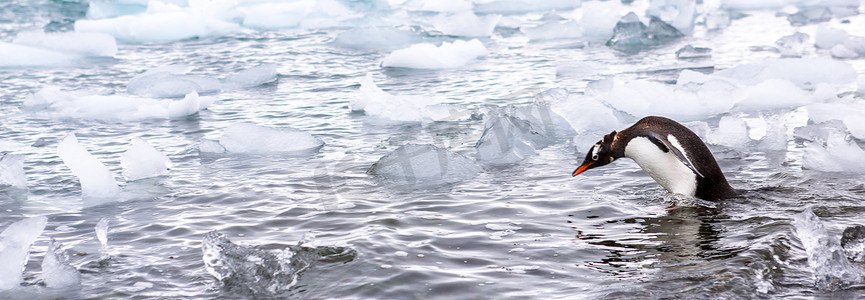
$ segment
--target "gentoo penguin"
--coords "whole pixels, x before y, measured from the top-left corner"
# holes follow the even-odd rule
[[[667,118],[655,116],[650,116],[642,119],[630,127],[619,132],[614,131],[592,146],[581,165],[573,173],[574,177],[588,170],[608,164],[621,157],[627,157],[632,159],[657,182],[669,192],[715,201],[735,196],[736,192],[729,184],[709,149],[694,132],[677,122]]]

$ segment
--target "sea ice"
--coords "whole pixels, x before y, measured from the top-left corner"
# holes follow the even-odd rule
[[[200,38],[239,31],[240,27],[238,24],[222,20],[214,13],[219,11],[193,6],[183,8],[151,0],[148,4],[148,12],[132,15],[125,15],[109,18],[95,20],[81,19],[76,21],[74,26],[76,32],[98,32],[112,35],[118,40],[126,42],[139,43],[167,42],[195,38]]]
[[[10,186],[19,189],[27,189],[26,178],[24,168],[24,156],[19,154],[15,154],[4,152],[0,152],[0,186]]]
[[[655,17],[674,27],[681,32],[689,32],[693,29],[696,7],[695,1],[691,0],[651,0],[646,11],[646,15]]]
[[[418,11],[441,12],[462,12],[471,10],[473,7],[472,1],[462,0],[447,0],[425,1],[409,1],[405,5],[412,10]]]
[[[836,101],[823,103],[815,103],[807,106],[808,117],[811,122],[818,123],[822,123],[834,120],[841,121],[844,125],[849,133],[854,137],[861,140],[865,140],[865,104],[861,100],[851,99],[841,99]]]
[[[582,3],[582,15],[581,23],[584,37],[594,40],[602,40],[609,39],[613,34],[613,30],[620,19],[622,19],[621,5],[615,1],[586,1]]]
[[[111,18],[124,15],[144,13],[147,9],[148,0],[117,0],[115,1],[90,1],[87,13],[87,18],[92,19],[98,19]]]
[[[536,150],[543,148],[552,143],[555,137],[547,136],[542,124],[533,123],[506,113],[490,110],[486,119],[484,132],[476,144],[478,160],[484,163],[492,165],[504,165],[516,163],[536,154]]]
[[[709,116],[729,111],[738,100],[742,99],[746,95],[734,84],[726,81],[715,79],[700,83],[695,82],[687,84],[672,86],[657,82],[647,81],[626,81],[616,78],[595,82],[587,88],[586,94],[592,96],[613,108],[635,117],[650,115],[663,115],[681,121],[690,121],[704,119]]]
[[[64,53],[90,57],[114,57],[118,51],[116,42],[113,36],[102,33],[76,32],[68,32],[46,33],[40,31],[21,32],[12,40],[16,44],[25,45]]]
[[[45,111],[54,117],[63,118],[76,118],[106,120],[135,120],[159,118],[179,118],[197,113],[201,110],[205,109],[216,99],[209,97],[200,97],[194,92],[187,95],[181,100],[144,98],[135,96],[115,95],[94,95],[81,92],[70,92],[62,91],[56,87],[48,86],[25,98],[23,105],[26,110],[35,111]]]
[[[815,37],[815,46],[819,48],[826,49],[830,49],[835,46],[844,42],[849,36],[847,32],[843,30],[830,27],[826,25],[821,25],[817,27]]]
[[[657,45],[672,39],[684,36],[678,29],[665,23],[656,17],[651,17],[649,25],[644,25],[637,15],[632,12],[623,17],[616,25],[613,36],[607,41],[606,45],[623,50],[638,50],[646,46]]]
[[[829,58],[820,58],[789,58],[769,59],[756,63],[739,65],[734,67],[716,72],[714,75],[735,79],[742,83],[752,85],[770,79],[787,79],[801,88],[812,88],[819,83],[842,84],[854,82],[858,76],[854,68],[848,63]]]
[[[865,263],[865,226],[861,225],[855,225],[847,228],[843,231],[840,243],[849,260],[854,262]]]
[[[477,58],[486,56],[489,52],[479,40],[475,39],[469,41],[457,40],[452,43],[444,42],[438,47],[429,43],[425,43],[415,44],[407,48],[397,50],[386,56],[382,62],[382,67],[414,68],[415,69],[449,69],[464,66],[471,62]]]
[[[689,44],[675,52],[678,59],[687,59],[706,58],[711,57],[711,49],[703,47],[695,47]]]
[[[367,74],[361,81],[358,97],[351,99],[349,105],[352,111],[362,111],[367,115],[386,120],[400,122],[417,122],[448,121],[462,118],[467,115],[467,111],[456,105],[443,104],[438,100],[423,96],[401,95],[395,95],[384,91],[375,84],[371,74]]]
[[[211,153],[216,154],[225,153],[226,149],[216,140],[206,139],[202,139],[199,145],[199,153]]]
[[[0,234],[0,290],[7,290],[15,287],[19,285],[23,279],[23,271],[29,256],[29,249],[34,242],[44,229],[47,223],[47,218],[43,216],[38,216],[21,220],[11,224]]]
[[[0,67],[17,67],[40,66],[62,65],[71,63],[79,59],[78,56],[57,51],[10,43],[0,41],[0,55],[3,59],[0,63]]]
[[[854,59],[859,57],[859,53],[849,48],[843,44],[837,44],[830,49],[830,53],[834,58],[847,59]]]
[[[850,263],[844,254],[838,238],[829,235],[823,224],[810,208],[806,208],[803,212],[796,215],[794,219],[796,233],[808,255],[808,261],[813,273],[817,287],[826,291],[833,291],[844,288],[850,285],[857,284],[862,281],[863,273]]]
[[[553,102],[551,106],[552,111],[566,119],[572,129],[576,132],[577,136],[574,139],[576,145],[594,144],[599,138],[613,130],[626,127],[626,124],[620,121],[613,109],[593,97],[584,95],[570,95],[563,101],[557,102]],[[581,151],[586,149],[577,149]]]
[[[201,94],[218,92],[221,88],[221,84],[219,80],[210,77],[198,75],[185,75],[192,67],[184,65],[170,65],[150,70],[135,76],[131,79],[127,85],[127,90],[130,94],[151,97],[161,98],[182,97],[192,92]]]
[[[513,14],[530,12],[555,10],[562,11],[576,8],[580,6],[580,1],[568,0],[549,0],[545,1],[525,0],[494,0],[490,1],[476,1],[474,11],[480,13],[490,13]]]
[[[487,37],[491,36],[496,26],[497,22],[501,19],[502,15],[492,14],[479,16],[470,11],[464,11],[453,14],[443,14],[436,17],[433,22],[435,28],[444,34],[452,36],[471,37]]]
[[[805,149],[803,159],[803,168],[826,172],[840,172],[861,174],[865,173],[865,151],[856,144],[855,141],[848,141],[843,134],[833,133],[827,138],[825,147],[817,141],[809,143]]]
[[[268,63],[241,71],[224,79],[224,89],[230,89],[249,88],[258,86],[277,81],[278,77],[277,70],[277,65],[272,63]]]
[[[110,219],[108,217],[104,217],[99,220],[94,228],[97,238],[100,243],[102,249],[108,248],[108,239],[107,237]]]
[[[48,288],[62,288],[76,286],[80,283],[80,275],[77,269],[71,266],[68,261],[68,256],[65,250],[60,249],[60,245],[52,237],[49,242],[48,249],[44,257],[41,265],[42,271],[43,281]]]
[[[720,120],[717,128],[709,132],[706,138],[708,143],[736,149],[741,149],[746,147],[752,141],[749,135],[749,131],[747,125],[741,118],[734,116],[723,116]]]
[[[224,129],[218,143],[225,148],[227,152],[238,153],[279,153],[298,154],[311,152],[316,150],[323,146],[324,142],[320,139],[304,131],[289,127],[269,127],[246,122],[242,122],[231,125]]]
[[[808,34],[797,32],[791,35],[785,36],[776,41],[776,45],[782,57],[801,57],[806,54],[808,43],[810,37]]]
[[[715,30],[722,29],[728,27],[731,23],[731,18],[730,13],[722,9],[714,10],[708,12],[704,15],[705,23],[706,28],[710,30]]]
[[[298,27],[303,19],[313,11],[316,3],[313,1],[294,1],[292,2],[266,2],[249,7],[246,11],[242,24],[246,27],[268,29],[272,29]]]
[[[481,170],[473,160],[452,151],[427,144],[407,144],[400,147],[379,159],[369,170],[368,174],[378,175],[389,181],[411,184],[433,184],[452,183],[474,178]]]
[[[421,38],[416,32],[389,27],[356,27],[338,34],[332,43],[337,46],[345,48],[368,50],[392,50],[402,48],[414,43],[420,42]]]
[[[145,178],[168,175],[169,171],[172,166],[171,161],[162,153],[157,150],[147,142],[139,138],[133,138],[129,149],[124,152],[121,156],[121,166],[123,170],[123,175],[127,181],[132,181]]]
[[[106,166],[100,162],[81,145],[74,133],[68,135],[58,144],[57,153],[66,165],[79,180],[82,190],[82,194],[86,197],[110,197],[119,193],[120,189],[115,181],[114,177]]]
[[[808,7],[800,8],[799,12],[786,16],[791,25],[796,26],[801,26],[813,23],[825,22],[831,20],[833,15],[831,11],[828,7],[824,6],[812,6]]]
[[[520,29],[533,41],[553,40],[570,39],[576,39],[582,37],[583,31],[580,25],[580,23],[574,20],[569,20],[563,21],[554,20],[532,27],[524,27]]]

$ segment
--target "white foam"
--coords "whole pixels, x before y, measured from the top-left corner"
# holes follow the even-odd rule
[[[34,242],[44,229],[47,223],[47,218],[43,216],[38,216],[25,219],[10,224],[0,235],[0,290],[7,290],[18,286],[23,279],[23,271],[29,255],[29,249]]]
[[[178,118],[188,116],[207,108],[215,99],[210,97],[199,97],[194,91],[181,100],[144,98],[135,96],[117,95],[95,95],[82,92],[71,92],[61,91],[58,87],[47,86],[36,93],[28,96],[24,101],[23,105],[26,110],[37,112],[44,112],[56,118],[73,118],[107,120],[117,120],[126,121],[147,119]]]
[[[106,166],[99,161],[80,144],[74,133],[68,135],[58,144],[57,153],[66,165],[78,179],[80,183],[83,195],[87,197],[109,197],[117,195],[120,191],[113,175]]]
[[[246,122],[232,124],[224,130],[219,140],[219,144],[223,146],[228,152],[237,153],[302,153],[316,150],[325,144],[322,140],[304,131],[289,127],[269,127]]]
[[[457,40],[451,43],[445,42],[438,46],[428,43],[415,44],[407,48],[403,49],[397,50],[386,56],[382,62],[382,67],[393,67],[423,69],[445,69],[458,68],[466,65],[478,58],[486,56],[489,52],[479,40],[475,39],[469,41]]]
[[[24,169],[24,156],[20,154],[4,153],[0,151],[0,186],[9,186],[20,189],[27,189],[26,177]]]
[[[497,23],[501,19],[501,15],[493,14],[478,16],[470,11],[465,11],[453,14],[443,14],[436,17],[433,21],[434,27],[444,34],[452,36],[471,37],[488,37],[492,35]]]
[[[457,182],[475,177],[481,170],[474,161],[460,154],[428,144],[406,144],[379,159],[369,170],[370,174],[383,176],[388,181],[406,184],[437,184]]]
[[[168,157],[157,150],[147,142],[139,138],[132,138],[130,148],[121,155],[121,166],[123,170],[123,175],[127,181],[132,181],[145,178],[168,175],[172,164]]]
[[[403,95],[395,95],[384,91],[375,84],[371,74],[367,74],[361,81],[361,85],[358,96],[350,100],[349,106],[354,111],[363,111],[366,115],[389,121],[404,122],[417,122],[448,121],[467,117],[468,111],[456,105],[442,104],[440,100],[423,96]]]
[[[77,269],[71,266],[68,260],[68,256],[65,251],[59,248],[61,246],[52,237],[49,242],[48,250],[46,252],[41,265],[43,281],[48,288],[64,288],[80,285],[80,275]]]
[[[56,51],[63,53],[92,57],[114,57],[118,51],[117,44],[113,36],[103,33],[71,32],[45,33],[41,31],[20,32],[13,41],[14,43]]]

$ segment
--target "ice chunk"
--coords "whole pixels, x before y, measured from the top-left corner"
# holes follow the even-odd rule
[[[107,242],[108,240],[107,236],[108,232],[109,224],[110,220],[108,217],[104,217],[99,220],[94,228],[97,238],[100,243],[102,249],[106,249],[108,246]]]
[[[664,42],[670,39],[678,38],[684,36],[684,34],[674,27],[655,17],[652,17],[648,26],[645,31],[643,43],[649,45]]]
[[[601,76],[605,73],[609,72],[609,68],[606,64],[594,61],[563,61],[557,62],[556,69],[556,77],[569,77],[585,79],[595,76]]]
[[[195,38],[200,38],[225,34],[237,31],[241,28],[238,24],[222,20],[216,15],[200,10],[196,11],[194,7],[180,8],[175,6],[174,8],[160,9],[155,9],[151,12],[133,15],[126,15],[110,18],[95,20],[80,19],[76,21],[74,26],[76,32],[97,32],[109,34],[121,41],[137,43],[167,42]],[[149,9],[155,6],[156,1],[151,1]]]
[[[707,29],[711,30],[715,30],[722,29],[728,27],[731,23],[731,18],[730,13],[725,10],[712,10],[705,14],[705,25]]]
[[[578,136],[574,139],[576,145],[582,145],[595,143],[599,138],[613,130],[626,127],[626,124],[620,121],[613,109],[607,106],[593,97],[582,95],[571,95],[564,101],[552,103],[552,110],[558,115],[564,117]],[[577,149],[581,151],[586,149]]]
[[[484,163],[492,165],[504,165],[516,163],[536,154],[536,150],[543,148],[552,143],[554,137],[548,136],[541,124],[533,123],[506,113],[491,110],[488,117],[485,121],[485,130],[476,145],[478,152],[478,160]]]
[[[779,79],[770,79],[752,86],[746,87],[747,96],[736,104],[734,109],[738,111],[762,111],[773,110],[783,108],[793,108],[824,100],[830,99],[835,97],[835,90],[822,84],[811,93],[801,89],[791,82],[787,80]]]
[[[848,132],[854,137],[861,140],[865,140],[865,111],[865,103],[860,101],[843,99],[833,102],[811,104],[807,106],[808,118],[815,123],[821,123],[836,120],[841,121],[847,129]]]
[[[19,285],[23,279],[23,271],[29,256],[29,249],[34,242],[44,229],[47,223],[47,218],[43,216],[39,216],[21,220],[11,224],[0,234],[0,291],[10,289]]]
[[[467,111],[459,106],[455,105],[442,104],[440,100],[422,96],[400,95],[394,95],[380,89],[374,82],[371,74],[367,74],[361,81],[360,93],[357,98],[351,99],[349,104],[352,111],[362,111],[367,115],[386,120],[400,122],[416,122],[449,121],[466,117]]]
[[[722,2],[722,7],[729,10],[743,11],[750,10],[780,9],[785,6],[790,4],[790,0],[762,0],[758,1],[752,0],[726,0]]]
[[[810,37],[809,35],[801,32],[797,32],[791,35],[785,36],[776,41],[776,44],[781,56],[790,57],[802,57],[806,53],[808,44]]]
[[[706,58],[711,57],[711,49],[703,47],[695,47],[689,44],[682,48],[676,51],[676,57],[679,59],[687,59]]]
[[[87,13],[87,18],[92,19],[100,19],[116,17],[122,15],[137,14],[145,12],[147,9],[148,0],[118,0],[114,1],[90,1]]]
[[[626,81],[617,79],[599,81],[587,87],[587,95],[592,96],[615,109],[627,113],[634,117],[650,115],[663,115],[681,121],[690,121],[704,119],[710,116],[729,111],[737,101],[743,99],[745,95],[737,85],[723,80],[714,79],[701,83],[694,83],[672,86],[657,82],[649,81]]]
[[[168,175],[169,171],[172,166],[171,162],[167,157],[145,141],[139,138],[133,138],[131,141],[131,147],[121,155],[121,166],[123,170],[123,174],[127,181],[132,181],[140,179],[158,176]]]
[[[3,152],[0,152],[0,186],[10,186],[19,189],[27,189],[26,178],[24,168],[24,156],[19,154],[15,154]]]
[[[320,148],[325,144],[322,140],[306,132],[290,127],[271,127],[258,125],[246,122],[241,122],[228,126],[222,133],[219,142],[228,152],[237,153],[276,153],[299,154],[311,152]]]
[[[826,49],[830,49],[835,46],[842,43],[847,40],[848,36],[847,32],[841,29],[833,28],[825,25],[821,25],[817,27],[815,37],[815,46],[819,48]]]
[[[617,23],[622,17],[621,6],[615,1],[587,1],[582,3],[582,24],[583,36],[593,40],[598,40],[609,39],[613,34],[613,30]]]
[[[206,139],[202,139],[199,146],[199,153],[213,153],[217,154],[226,152],[226,149],[216,140]]]
[[[382,67],[395,67],[421,69],[444,69],[457,68],[468,64],[477,58],[486,56],[488,51],[479,40],[475,39],[469,41],[457,40],[452,43],[445,42],[439,47],[429,43],[416,44],[404,49],[397,50],[385,57],[382,63]]]
[[[336,46],[353,49],[374,50],[391,50],[405,47],[413,43],[421,42],[420,36],[415,32],[388,27],[358,27],[339,33],[333,42]]]
[[[691,32],[694,24],[696,5],[695,1],[691,0],[651,0],[647,9],[646,14],[657,18],[682,32]]]
[[[72,172],[78,179],[80,183],[83,195],[87,197],[110,197],[118,194],[120,190],[113,176],[107,167],[100,162],[81,145],[73,132],[64,138],[59,144],[57,150],[58,155]]]
[[[127,91],[131,94],[159,98],[182,97],[192,92],[200,93],[213,93],[218,92],[221,88],[221,84],[219,80],[210,77],[197,75],[185,75],[189,67],[184,65],[178,66],[167,66],[151,70],[135,76],[131,79],[127,85]]]
[[[492,13],[513,14],[529,12],[557,10],[561,11],[576,8],[580,6],[580,1],[570,0],[549,0],[545,1],[523,0],[494,0],[492,1],[476,1],[474,9],[475,12],[484,13]]]
[[[44,257],[41,265],[42,271],[43,281],[48,288],[62,288],[80,285],[80,275],[77,269],[71,266],[68,261],[68,256],[64,250],[60,249],[61,246],[52,237],[49,242],[48,249]]]
[[[182,100],[156,99],[119,95],[93,95],[80,92],[66,92],[54,87],[48,86],[36,93],[27,97],[24,101],[23,105],[26,110],[35,111],[45,111],[57,118],[76,118],[106,120],[136,120],[158,118],[178,118],[194,114],[201,110],[205,109],[216,99],[209,97],[200,97],[194,92],[187,95]]]
[[[833,133],[828,136],[825,147],[818,142],[814,142],[810,143],[806,146],[803,158],[803,168],[826,172],[839,172],[865,174],[865,151],[852,141],[847,141],[843,134]]]
[[[812,88],[819,83],[841,84],[854,82],[858,76],[852,66],[845,62],[829,58],[781,58],[779,59],[768,59],[757,63],[741,65],[716,72],[715,75],[734,79],[742,83],[752,85],[770,79],[787,79],[801,88]]]
[[[226,89],[249,88],[258,86],[277,81],[278,77],[277,70],[277,65],[272,63],[264,64],[248,69],[239,72],[226,78],[224,84]]]
[[[791,25],[796,26],[801,26],[806,25],[812,23],[825,22],[831,20],[832,16],[832,12],[828,7],[824,6],[811,6],[800,9],[800,11],[794,14],[788,15],[787,18]]]
[[[462,12],[471,10],[473,7],[472,1],[462,0],[438,0],[436,1],[410,1],[407,5],[413,10],[419,11],[442,12]]]
[[[740,149],[744,148],[752,141],[750,137],[747,125],[741,118],[734,116],[723,116],[720,120],[717,128],[709,132],[707,136],[707,142],[711,144],[725,146],[731,148]]]
[[[574,39],[582,37],[582,29],[579,22],[573,20],[563,21],[554,20],[532,27],[525,27],[520,29],[533,41],[569,39]]]
[[[33,31],[19,33],[12,42],[17,44],[24,45],[57,51],[63,53],[92,57],[114,57],[118,51],[116,42],[113,36],[104,33],[70,32],[46,33],[40,31]]]
[[[607,46],[615,46],[638,45],[642,44],[643,35],[647,28],[635,13],[630,12],[617,22],[613,30],[614,32],[612,37],[607,42]]]
[[[487,37],[491,36],[497,23],[501,19],[501,15],[493,14],[478,16],[470,11],[466,11],[450,15],[445,14],[437,16],[433,21],[434,27],[446,35],[466,37]]]
[[[379,159],[369,170],[369,174],[382,176],[387,181],[409,184],[432,184],[453,183],[473,178],[479,173],[480,169],[473,160],[452,151],[427,144],[407,144],[400,147]]]
[[[808,255],[808,261],[813,273],[817,287],[825,291],[834,291],[862,282],[863,273],[850,263],[845,256],[837,238],[829,235],[823,224],[810,208],[806,208],[803,212],[796,215],[794,219],[796,233]]]
[[[830,53],[834,58],[849,59],[859,58],[859,53],[849,48],[843,44],[837,44],[830,49]]]
[[[312,12],[315,7],[315,1],[295,1],[282,3],[276,2],[268,2],[259,4],[248,8],[244,17],[242,24],[248,27],[257,28],[272,29],[298,27],[303,19]]]
[[[245,292],[256,297],[269,298],[283,298],[288,297],[286,293],[295,285],[299,274],[319,262],[345,262],[353,260],[356,256],[356,251],[350,248],[326,246],[312,247],[301,241],[296,245],[282,249],[264,250],[257,247],[239,245],[232,242],[224,235],[216,231],[211,231],[205,235],[202,244],[202,258],[204,262],[206,271],[222,283],[227,289]]]
[[[847,228],[843,231],[840,243],[849,260],[854,262],[865,263],[865,226],[861,225],[855,225]]]
[[[64,65],[72,63],[80,58],[78,56],[61,52],[34,47],[3,42],[0,42],[0,57],[4,57],[0,62],[0,67],[16,67],[39,66]]]

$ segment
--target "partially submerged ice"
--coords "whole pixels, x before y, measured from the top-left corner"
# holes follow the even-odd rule
[[[501,15],[491,14],[479,16],[470,11],[465,11],[452,14],[441,14],[433,20],[434,27],[446,35],[466,37],[490,37],[492,34],[498,21],[501,19]]]
[[[95,32],[108,34],[123,42],[140,43],[168,42],[194,38],[201,38],[218,35],[222,35],[240,30],[239,24],[222,20],[219,15],[221,11],[217,5],[217,9],[208,9],[194,4],[198,3],[191,0],[190,7],[182,7],[157,1],[148,2],[147,9],[144,13],[124,15],[100,19],[80,19],[75,22],[74,27],[76,32]],[[209,3],[204,5],[214,5]]]
[[[418,122],[449,121],[466,117],[467,111],[461,107],[456,105],[442,104],[440,100],[423,96],[405,95],[395,95],[384,91],[375,84],[371,74],[367,74],[361,81],[358,97],[350,100],[349,105],[352,111],[361,111],[370,116],[388,121],[403,122]]]
[[[806,208],[803,212],[796,215],[794,220],[796,233],[808,255],[808,262],[814,275],[816,286],[822,290],[831,291],[842,289],[855,284],[861,283],[865,274],[850,263],[844,253],[837,237],[830,236],[820,219],[812,212],[811,208]]]
[[[49,242],[48,249],[44,257],[41,265],[43,281],[48,288],[63,288],[76,286],[80,284],[80,275],[77,269],[70,265],[66,251],[62,250],[57,242],[52,237]]]
[[[99,161],[80,144],[74,133],[68,135],[58,144],[57,153],[66,165],[79,180],[81,187],[83,196],[88,197],[110,197],[118,194],[120,190],[115,180],[113,175],[107,167]]]
[[[805,149],[803,159],[803,168],[826,172],[840,172],[865,174],[865,151],[854,141],[850,140],[848,141],[844,135],[839,133],[832,133],[825,142],[825,146],[818,141],[810,142]]]
[[[351,248],[323,246],[315,247],[311,245],[311,241],[300,241],[297,245],[289,246],[284,249],[264,250],[254,246],[246,246],[233,243],[223,233],[212,231],[205,235],[202,244],[202,253],[206,271],[219,281],[225,289],[250,293],[256,297],[274,297],[285,296],[296,283],[299,274],[319,262],[347,262],[353,260],[356,256],[356,252]]]
[[[19,285],[23,279],[23,271],[29,256],[29,250],[31,246],[44,229],[47,223],[47,218],[43,216],[39,216],[21,220],[11,224],[0,234],[0,290],[6,290],[11,289]]]
[[[397,183],[412,184],[434,184],[453,183],[473,178],[481,171],[480,167],[471,159],[446,149],[427,144],[406,144],[389,153],[378,160],[369,170],[369,174],[382,176],[386,180]]]
[[[382,67],[422,69],[447,69],[458,68],[466,65],[478,58],[487,56],[488,50],[477,38],[469,41],[457,40],[451,43],[445,41],[439,46],[429,43],[414,44],[407,48],[397,50],[385,57],[381,63]]]
[[[651,17],[650,22],[648,26],[642,23],[638,16],[632,12],[624,16],[615,26],[613,36],[607,41],[606,45],[617,49],[629,51],[630,50],[639,50],[645,47],[656,45],[684,36],[679,30],[656,17]]]
[[[290,127],[272,127],[259,125],[247,122],[234,123],[224,130],[218,142],[227,152],[236,153],[248,153],[253,154],[276,153],[299,154],[311,152],[320,148],[325,144],[322,140],[304,131]],[[200,148],[200,152],[216,148],[215,147]]]
[[[183,65],[170,65],[149,70],[132,78],[127,85],[127,92],[134,95],[159,98],[182,97],[190,93],[195,92],[199,94],[214,93],[221,90],[221,82],[217,79],[205,76],[197,75],[186,75],[191,70],[191,66]]]
[[[39,31],[20,32],[13,40],[14,44],[24,45],[85,57],[114,57],[118,50],[117,44],[113,36],[101,33],[83,32],[61,32],[47,33]]]
[[[20,154],[14,154],[6,152],[0,152],[0,186],[10,186],[19,189],[27,189],[24,167],[24,156]]]
[[[116,120],[127,121],[147,119],[180,118],[195,114],[207,108],[215,99],[210,97],[201,97],[195,92],[188,94],[182,99],[156,99],[122,95],[97,95],[78,92],[71,92],[63,91],[56,87],[48,86],[29,96],[25,99],[23,105],[26,110],[36,112],[44,112],[54,117],[61,118],[74,118],[104,120]]]
[[[278,77],[277,70],[277,65],[272,63],[266,63],[247,69],[226,77],[223,81],[223,85],[224,89],[234,89],[255,87],[277,81]]]
[[[145,178],[167,175],[172,165],[168,157],[157,150],[147,142],[139,138],[132,138],[130,148],[121,155],[121,166],[123,171],[123,175],[127,181],[132,181]]]

